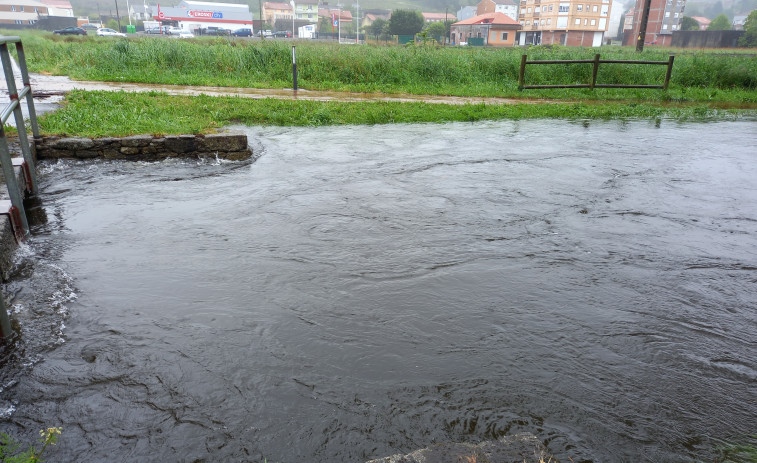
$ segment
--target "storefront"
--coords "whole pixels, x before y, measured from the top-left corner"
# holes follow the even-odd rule
[[[222,28],[232,30],[240,28],[252,28],[252,15],[247,4],[238,4],[203,2],[187,0],[182,0],[177,7],[153,7],[153,19],[160,21],[165,25],[175,25],[183,30],[198,34],[203,30],[209,28]]]

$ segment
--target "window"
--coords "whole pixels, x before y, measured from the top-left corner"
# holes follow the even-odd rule
[[[608,6],[604,5],[603,4],[601,11],[601,15],[603,16],[607,16],[608,14]]]
[[[666,11],[665,14],[665,16],[666,18],[670,16],[670,11]]]
[[[530,24],[530,20],[527,20],[526,22],[526,26],[529,26]]]
[[[525,21],[520,21],[521,26],[525,26],[525,24],[526,26]]]
[[[15,20],[15,24],[21,24],[24,22],[21,20]]]
[[[588,25],[588,20],[586,17],[584,20],[584,26]]]
[[[542,6],[542,12],[547,12],[547,6],[545,5],[546,6]]]
[[[596,13],[597,11],[598,13],[598,7],[599,6],[595,5],[594,4],[593,9],[592,11]]]
[[[662,30],[667,30],[668,25],[667,24],[663,24],[662,26]]]
[[[527,13],[530,13],[528,14],[532,13],[532,8],[530,7],[527,8]]]
[[[575,24],[578,25],[580,25],[581,21],[581,19],[580,18],[576,18],[575,20]]]
[[[16,11],[16,9],[15,5],[11,5],[11,11],[14,12]]]
[[[679,17],[679,13],[677,12],[674,14],[674,18],[678,18]]]
[[[24,6],[22,5],[18,8],[20,8],[20,12],[24,12]]]
[[[501,40],[503,41],[507,41],[508,39],[508,32],[502,32]]]
[[[549,5],[548,11],[551,12],[553,11],[553,5]]]
[[[591,19],[590,25],[593,26],[597,25],[596,24],[596,19]]]
[[[551,18],[548,18],[547,21],[547,25],[551,25]]]
[[[583,9],[583,5],[579,4],[576,6],[576,10],[578,11],[582,11]]]
[[[312,5],[308,5],[308,10],[312,11]]]
[[[559,13],[568,13],[570,4],[568,3],[560,3],[559,6]]]

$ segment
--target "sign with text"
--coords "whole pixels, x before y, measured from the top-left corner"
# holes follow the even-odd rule
[[[204,11],[190,10],[186,12],[188,16],[198,18],[205,18],[222,19],[223,17],[222,12]]]

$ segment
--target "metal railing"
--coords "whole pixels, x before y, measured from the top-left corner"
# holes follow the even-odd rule
[[[12,204],[18,211],[25,237],[29,235],[29,227],[23,204],[23,198],[14,171],[12,160],[5,130],[5,124],[13,113],[25,166],[23,166],[27,179],[27,189],[31,195],[37,195],[37,187],[35,163],[31,153],[21,106],[21,99],[26,97],[27,109],[34,137],[39,138],[39,132],[28,71],[23,46],[19,37],[13,36],[0,37],[0,57],[5,75],[8,94],[10,101],[0,112],[0,162]],[[16,79],[13,69],[13,64],[9,49],[8,43],[15,44],[23,87],[21,91],[17,90]]]
[[[36,167],[29,144],[23,114],[21,108],[21,99],[26,97],[27,109],[34,137],[39,138],[39,131],[23,46],[20,38],[16,36],[0,36],[0,58],[5,74],[7,89],[10,101],[0,112],[0,163],[12,205],[7,212],[12,223],[19,221],[13,227],[21,226],[21,230],[15,229],[17,238],[24,239],[29,236],[29,226],[23,203],[23,197],[18,184],[14,166],[20,167],[25,177],[26,191],[33,195],[37,195]],[[13,113],[23,159],[18,163],[11,155],[6,136],[5,124]],[[9,339],[13,334],[5,303],[4,298],[0,293],[0,332],[3,338]],[[20,92],[17,90],[16,79],[8,44],[15,44],[19,70],[21,75],[23,88]]]
[[[521,61],[518,85],[519,89],[573,88],[588,88],[593,90],[595,88],[639,88],[660,89],[667,90],[672,72],[674,56],[670,56],[668,61],[643,61],[621,60],[601,60],[599,54],[595,55],[594,59],[580,60],[541,60],[527,61],[527,55],[524,54]],[[593,64],[592,77],[590,82],[586,84],[556,85],[525,85],[525,69],[527,64],[572,64],[575,63],[584,63]],[[618,84],[597,84],[598,67],[602,63],[628,64],[643,65],[666,65],[667,69],[663,85],[652,85],[640,84],[636,85]]]

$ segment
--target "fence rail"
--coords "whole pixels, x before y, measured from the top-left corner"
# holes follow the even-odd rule
[[[604,60],[600,59],[600,54],[596,54],[594,59],[576,60],[537,60],[527,61],[527,55],[523,54],[521,61],[518,86],[519,90],[528,89],[571,88],[588,88],[593,90],[595,88],[637,88],[660,89],[667,90],[672,72],[674,56],[670,56],[668,61],[630,60]],[[592,76],[590,82],[586,84],[556,85],[525,85],[525,73],[526,65],[547,64],[574,64],[576,63],[593,64]],[[640,84],[636,85],[620,84],[605,84],[597,83],[597,79],[599,64],[611,64],[658,65],[666,65],[667,69],[663,85],[650,85]]]

